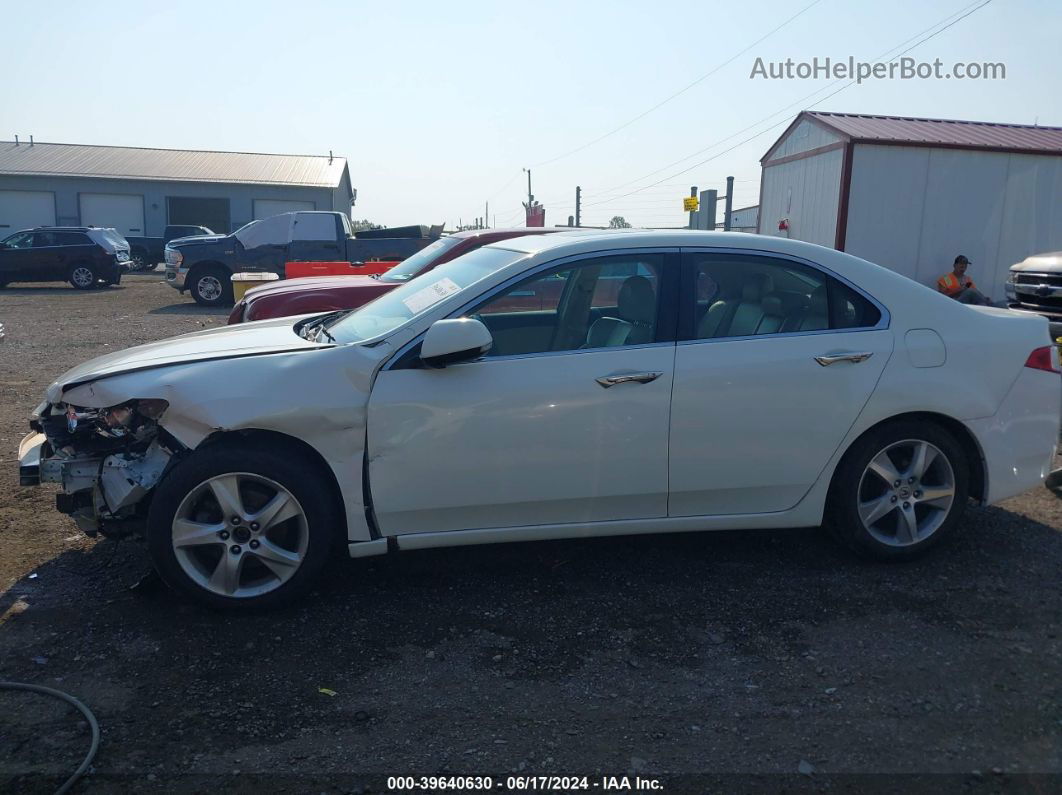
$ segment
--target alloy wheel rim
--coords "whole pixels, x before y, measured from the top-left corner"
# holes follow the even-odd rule
[[[72,273],[72,278],[75,283],[80,286],[88,286],[92,284],[94,278],[92,273],[89,269],[82,266],[74,269]]]
[[[182,571],[199,586],[214,594],[229,598],[242,599],[263,595],[279,588],[295,575],[305,558],[309,539],[308,520],[298,500],[281,484],[257,474],[241,472],[221,474],[203,481],[185,496],[175,514],[171,528],[171,546]]]
[[[895,547],[907,547],[922,542],[934,534],[950,514],[956,492],[954,471],[948,458],[938,447],[924,440],[910,439],[890,444],[875,455],[867,465],[861,477],[857,494],[857,512],[865,530],[880,543]]]
[[[199,279],[198,284],[198,289],[201,297],[209,301],[217,300],[222,295],[222,288],[220,280],[214,276],[204,276]]]

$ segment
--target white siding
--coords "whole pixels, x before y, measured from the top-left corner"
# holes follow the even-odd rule
[[[792,130],[780,144],[768,162],[791,155],[807,151],[842,141],[842,138],[821,126],[805,119]]]
[[[732,211],[731,216],[731,227],[734,229],[749,230],[755,231],[757,224],[759,207],[755,206]]]
[[[773,166],[764,166],[762,176],[763,184],[760,211],[760,232],[765,235],[784,236],[833,248],[835,243],[843,154],[843,148]],[[789,233],[777,230],[781,219],[789,219]]]
[[[896,270],[929,286],[950,269],[955,255],[966,254],[973,263],[968,273],[985,293],[995,300],[1004,299],[1003,285],[1010,265],[1034,253],[1062,249],[1062,157],[962,150],[856,145],[854,157],[845,251]]]

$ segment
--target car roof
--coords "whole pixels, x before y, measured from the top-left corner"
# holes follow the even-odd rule
[[[531,228],[521,227],[491,228],[464,230],[453,233],[447,237],[464,239],[485,236],[499,236],[505,239],[520,236],[534,236],[559,232],[568,230],[570,227],[537,227]]]

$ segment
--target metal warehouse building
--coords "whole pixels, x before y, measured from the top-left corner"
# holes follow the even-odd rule
[[[250,221],[290,210],[335,210],[349,214],[354,195],[345,158],[334,157],[177,150],[23,142],[0,142],[0,237],[20,229],[44,225],[93,226],[113,227],[126,236],[162,236],[166,224],[192,224],[227,233]]]
[[[840,249],[885,266],[929,286],[950,269],[955,256],[961,252],[972,260],[970,275],[984,292],[999,301],[1004,298],[1003,286],[1009,266],[1031,254],[1062,249],[1062,128],[802,111],[761,160],[762,169],[759,231],[763,234],[782,235]]]

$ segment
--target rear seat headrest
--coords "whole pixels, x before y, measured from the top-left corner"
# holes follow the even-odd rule
[[[768,274],[762,273],[756,273],[747,278],[742,288],[742,301],[749,302],[760,302],[765,295],[773,290],[773,283],[771,278]]]
[[[764,297],[761,303],[762,310],[765,315],[782,317],[786,314],[783,307],[783,301],[781,297],[775,294]]]

